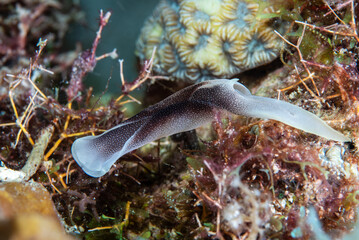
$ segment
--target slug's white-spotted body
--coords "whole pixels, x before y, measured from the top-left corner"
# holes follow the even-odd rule
[[[204,124],[213,120],[215,110],[225,110],[235,114],[253,117],[273,119],[310,133],[333,140],[344,142],[350,141],[350,139],[333,129],[315,115],[296,106],[279,100],[263,97],[253,96],[247,88],[233,80],[220,79],[222,80],[216,80],[206,81],[190,86],[172,95],[160,102],[144,110],[140,113],[98,136],[89,136],[77,139],[73,144],[71,149],[74,159],[87,174],[94,177],[100,177],[107,173],[118,158],[129,152],[157,139],[177,133],[194,129]]]

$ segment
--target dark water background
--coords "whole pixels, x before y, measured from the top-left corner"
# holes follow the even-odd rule
[[[159,0],[79,0],[82,9],[85,14],[85,19],[84,23],[77,23],[72,25],[67,35],[65,45],[67,49],[75,49],[76,43],[81,42],[83,50],[90,48],[98,30],[98,22],[100,9],[103,9],[104,12],[111,11],[112,13],[109,23],[103,30],[102,38],[95,55],[99,56],[116,48],[120,59],[124,59],[124,74],[127,81],[131,81],[137,77],[138,70],[136,58],[134,53],[135,49],[135,44],[145,20],[149,17]],[[117,95],[121,92],[120,70],[118,61],[108,58],[98,62],[94,71],[86,76],[85,85],[94,87],[94,93],[101,93],[105,88],[108,78],[112,76],[110,83],[108,92]]]

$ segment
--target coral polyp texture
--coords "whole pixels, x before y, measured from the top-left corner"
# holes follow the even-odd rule
[[[163,75],[169,75],[177,79],[189,81],[202,81],[217,77],[231,77],[246,70],[254,68],[270,62],[278,56],[282,43],[274,32],[273,21],[260,16],[275,12],[274,8],[258,1],[221,0],[211,0],[207,1],[199,0],[165,0],[160,2],[153,14],[146,22],[137,43],[137,54],[142,62],[151,58],[152,51],[156,46],[155,71]]]

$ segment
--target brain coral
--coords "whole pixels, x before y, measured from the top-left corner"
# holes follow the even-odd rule
[[[162,0],[157,7],[152,15],[146,22],[137,43],[136,53],[142,62],[151,57],[153,49],[157,47],[155,59],[154,70],[160,74],[174,77],[178,79],[190,81],[201,81],[217,77],[227,78],[249,69],[268,63],[278,56],[282,42],[273,31],[272,20],[258,18],[259,14],[274,12],[273,8],[260,6],[268,5],[267,1],[243,0]]]

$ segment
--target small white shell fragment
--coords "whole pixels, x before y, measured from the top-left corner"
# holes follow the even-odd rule
[[[20,182],[24,180],[26,176],[25,172],[13,170],[8,168],[5,166],[0,166],[0,182]]]

